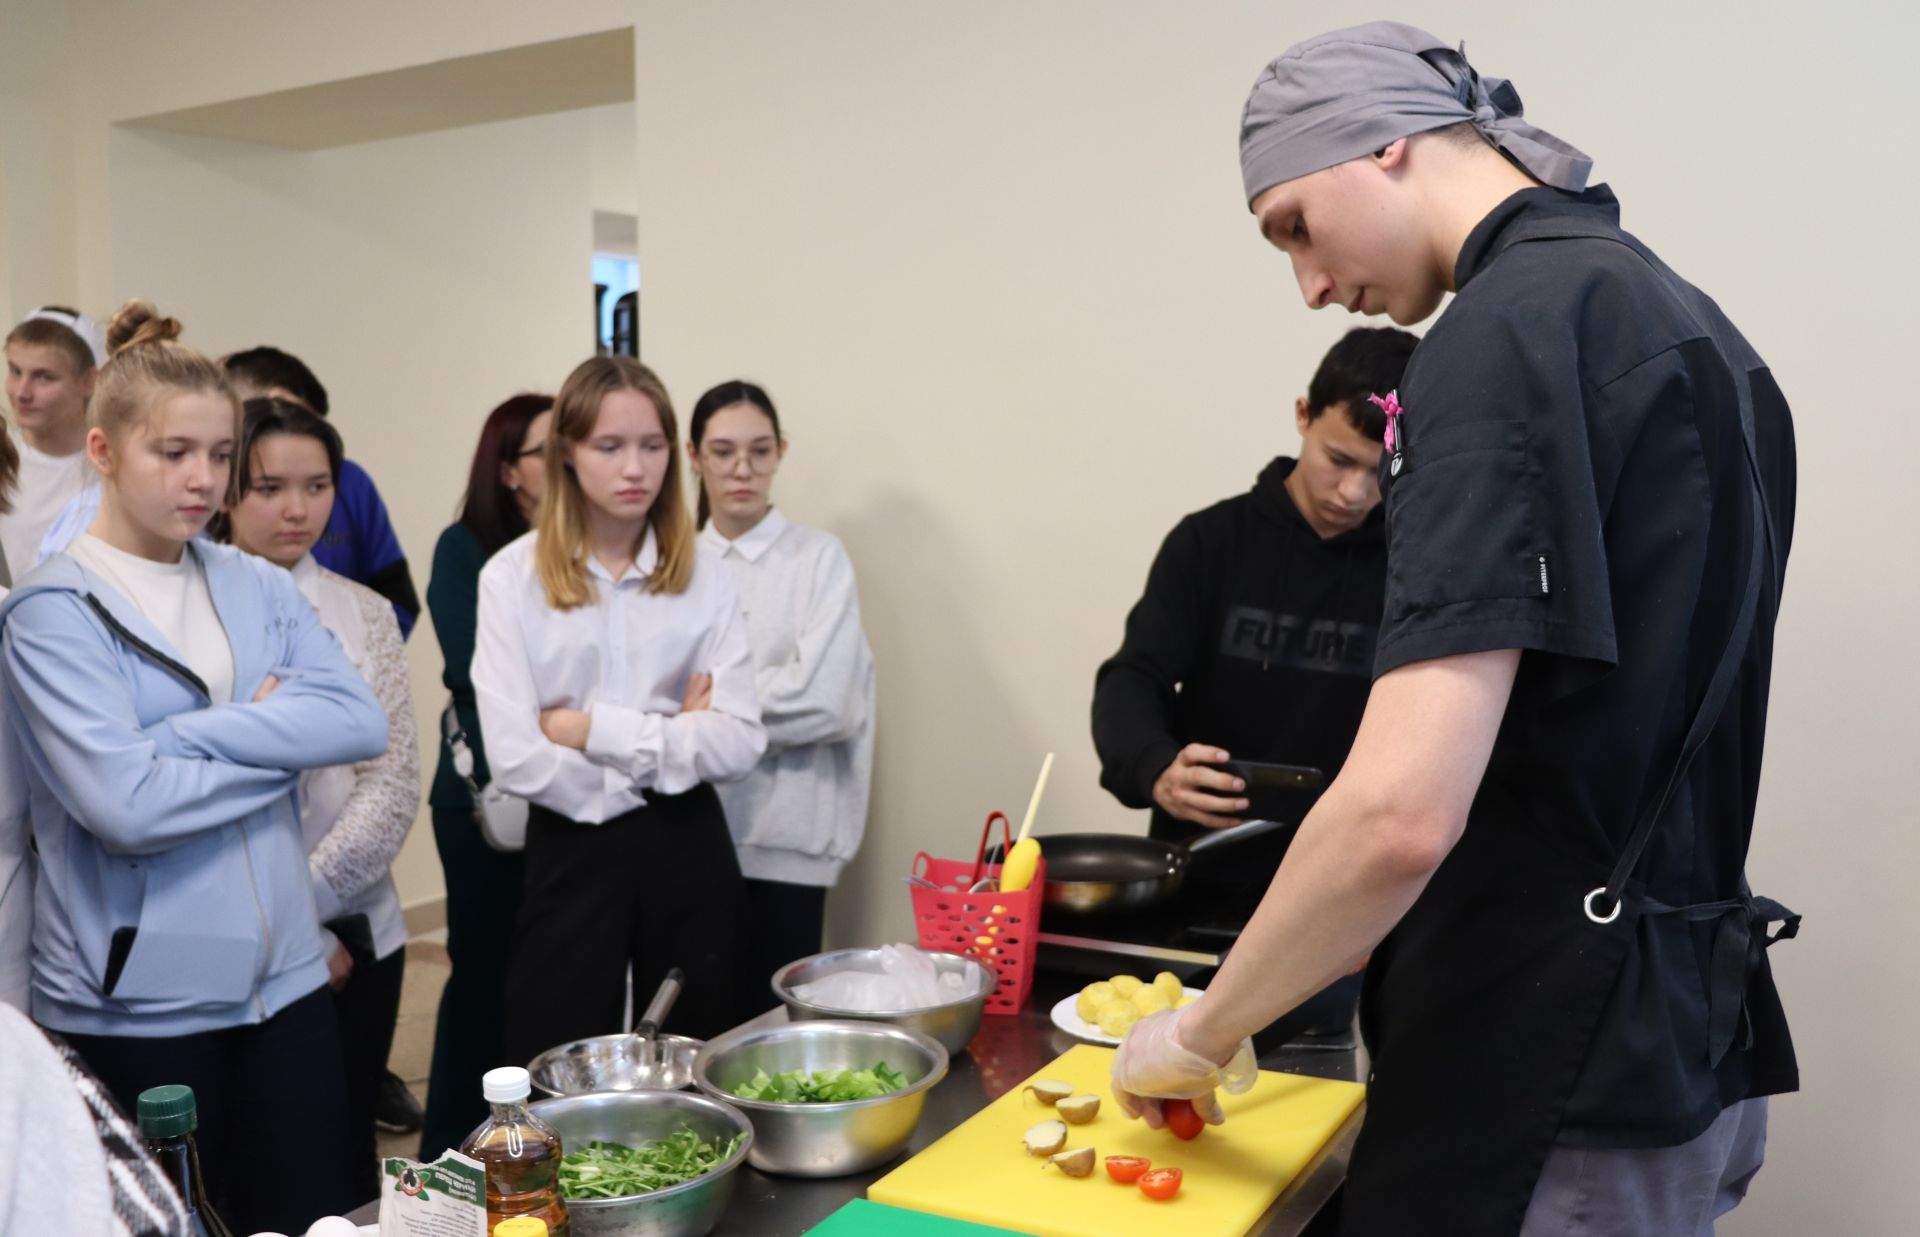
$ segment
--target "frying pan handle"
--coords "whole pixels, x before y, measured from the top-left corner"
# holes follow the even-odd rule
[[[1289,827],[1291,823],[1269,820],[1251,820],[1238,825],[1211,832],[1187,844],[1189,851],[1196,853],[1215,847],[1229,845]]]

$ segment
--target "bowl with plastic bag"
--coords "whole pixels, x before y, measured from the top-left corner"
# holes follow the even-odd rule
[[[772,976],[771,987],[793,1021],[850,1019],[887,1023],[928,1034],[951,1053],[963,1050],[981,1026],[987,998],[998,983],[994,972],[977,961],[954,954],[924,951],[905,944],[831,951],[790,962]]]

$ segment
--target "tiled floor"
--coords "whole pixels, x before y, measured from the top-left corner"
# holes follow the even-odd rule
[[[407,959],[399,1016],[389,1062],[390,1069],[408,1083],[416,1098],[425,1100],[436,1018],[441,991],[448,977],[449,963],[442,932],[412,939],[407,946]],[[419,1149],[419,1134],[394,1135],[381,1133],[378,1140],[379,1155],[415,1157]]]

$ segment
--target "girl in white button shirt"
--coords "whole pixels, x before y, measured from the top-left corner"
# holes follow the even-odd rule
[[[415,820],[420,800],[419,756],[405,651],[393,606],[383,595],[320,566],[310,551],[329,524],[343,457],[341,439],[330,424],[300,404],[276,398],[247,399],[236,465],[236,496],[214,528],[217,537],[291,572],[295,583],[379,700],[389,722],[389,745],[383,754],[362,762],[304,771],[299,784],[302,832],[319,920],[328,946],[329,981],[341,1025],[358,1202],[379,1197],[374,1114],[395,1029],[404,971],[407,928],[390,868]]]
[[[749,776],[720,790],[748,889],[749,940],[740,974],[743,1014],[751,1015],[773,1005],[768,979],[781,965],[821,950],[826,894],[861,843],[866,823],[874,744],[875,672],[873,658],[862,628],[853,567],[844,547],[831,533],[789,522],[771,503],[771,483],[787,448],[771,398],[755,384],[730,380],[703,394],[690,416],[688,456],[700,480],[701,540],[735,575],[757,668],[757,688],[769,741],[767,754]]]
[[[596,357],[575,368],[557,395],[545,456],[547,491],[532,531],[500,550],[481,572],[478,628],[472,675],[494,785],[531,801],[524,887],[506,979],[505,1060],[523,1061],[563,1041],[620,1031],[628,965],[643,1001],[672,965],[684,968],[688,983],[669,1024],[685,1034],[710,1037],[736,1022],[732,980],[743,908],[741,875],[713,782],[740,778],[754,767],[766,745],[733,578],[712,555],[699,549],[681,489],[672,401],[654,373],[628,357]]]

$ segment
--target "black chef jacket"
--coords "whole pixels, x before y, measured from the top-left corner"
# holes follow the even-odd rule
[[[1418,660],[1512,648],[1525,651],[1467,830],[1523,829],[1561,851],[1608,867],[1673,770],[1685,729],[1727,642],[1749,565],[1750,493],[1738,420],[1740,383],[1750,389],[1772,551],[1744,664],[1716,728],[1666,812],[1639,869],[1650,895],[1674,906],[1739,896],[1760,773],[1775,613],[1794,513],[1796,455],[1788,406],[1764,364],[1709,300],[1618,230],[1618,201],[1604,185],[1576,195],[1542,187],[1512,195],[1471,233],[1457,261],[1457,296],[1414,353],[1400,390],[1399,463],[1384,459],[1390,573],[1375,674]],[[1707,1045],[1708,973],[1715,926],[1671,915],[1643,917],[1559,1127],[1561,1144],[1665,1147],[1697,1136],[1727,1103],[1797,1087],[1794,1053],[1764,956],[1747,989],[1740,1037],[1715,1068]],[[1603,229],[1606,237],[1540,238],[1555,219]],[[1459,1010],[1461,1022],[1498,1024],[1499,1009]],[[1392,1016],[1392,988],[1368,993]]]

